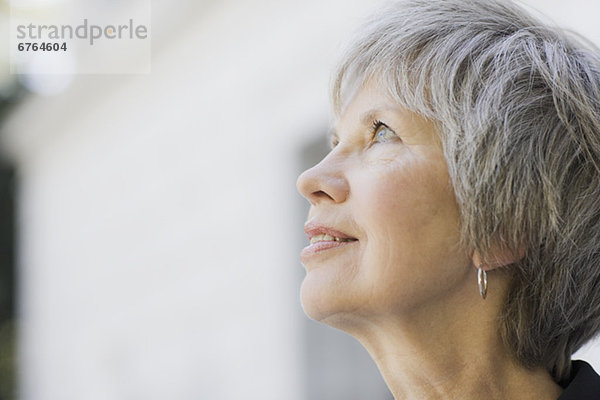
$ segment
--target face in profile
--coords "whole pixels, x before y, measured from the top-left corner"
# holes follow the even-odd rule
[[[301,295],[304,310],[310,317],[338,326],[390,315],[403,316],[460,298],[464,290],[473,289],[471,257],[459,245],[459,214],[439,139],[432,123],[400,107],[375,85],[365,84],[349,102],[336,124],[332,150],[320,163],[303,173],[297,180],[298,189],[311,205],[305,229],[310,243],[301,253],[301,260],[306,269],[306,276],[302,284]]]

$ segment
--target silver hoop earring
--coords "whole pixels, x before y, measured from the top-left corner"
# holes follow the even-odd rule
[[[486,271],[480,268],[478,268],[478,282],[479,292],[482,298],[486,300],[488,283],[487,279],[487,275]]]

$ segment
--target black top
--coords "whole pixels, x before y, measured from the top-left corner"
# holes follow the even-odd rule
[[[561,382],[561,385],[564,389],[564,391],[558,400],[600,400],[600,377],[589,364],[583,361],[578,360],[572,362],[572,370],[569,379],[564,382]]]

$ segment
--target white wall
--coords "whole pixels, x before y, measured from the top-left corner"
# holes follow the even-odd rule
[[[348,31],[366,1],[285,1],[221,2],[197,8],[197,18],[170,16],[171,25],[165,26],[158,15],[152,30],[164,38],[155,50],[151,76],[80,76],[66,93],[53,98],[31,98],[14,113],[5,129],[8,143],[20,167],[21,244],[22,398],[51,400],[88,399],[304,399],[298,276],[297,226],[288,217],[296,212],[295,171],[293,161],[300,145],[324,129],[328,122],[326,90],[332,58],[342,34]]]

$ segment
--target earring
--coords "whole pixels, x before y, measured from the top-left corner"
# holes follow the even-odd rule
[[[487,274],[485,270],[481,269],[481,267],[478,267],[478,284],[479,292],[482,298],[486,300],[488,283],[487,278]]]

